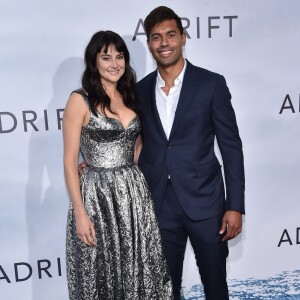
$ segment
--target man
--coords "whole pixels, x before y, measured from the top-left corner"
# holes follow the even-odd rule
[[[244,172],[242,146],[231,101],[231,96],[223,76],[194,66],[183,58],[182,48],[186,42],[186,36],[183,30],[180,18],[171,9],[161,6],[150,12],[144,22],[148,46],[151,53],[157,64],[157,70],[148,75],[137,84],[137,91],[142,113],[143,146],[139,159],[139,165],[145,176],[151,191],[163,239],[166,256],[174,288],[175,299],[180,299],[180,292],[184,254],[188,236],[194,250],[207,300],[229,300],[226,279],[226,258],[228,254],[227,240],[235,237],[241,232],[244,209]],[[226,188],[226,202],[221,167],[214,153],[214,142],[216,136],[223,160]]]

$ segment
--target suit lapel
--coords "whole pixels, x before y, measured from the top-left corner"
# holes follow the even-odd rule
[[[173,125],[170,134],[169,141],[172,137],[176,131],[179,125],[181,120],[185,114],[187,109],[191,103],[193,101],[196,90],[196,81],[194,80],[193,73],[193,69],[192,71],[193,66],[187,61],[187,65],[185,73],[183,80],[182,86],[178,103],[175,114]]]

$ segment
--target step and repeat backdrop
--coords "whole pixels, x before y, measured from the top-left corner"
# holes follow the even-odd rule
[[[80,86],[84,49],[93,33],[108,29],[118,32],[125,40],[131,52],[132,63],[139,80],[155,68],[155,64],[148,51],[143,26],[144,17],[156,6],[163,5],[171,7],[181,17],[188,39],[183,53],[192,63],[224,75],[233,97],[232,102],[236,112],[244,147],[246,178],[246,211],[243,234],[230,243],[230,255],[228,261],[228,277],[231,299],[300,299],[300,142],[300,34],[300,1],[266,0],[227,1],[211,0],[126,1],[79,0],[1,1],[0,6],[0,235],[0,300],[68,300],[65,264],[65,238],[66,218],[69,202],[63,174],[61,121],[65,104],[70,92]],[[183,299],[204,299],[192,248],[188,245],[185,257],[183,277]]]

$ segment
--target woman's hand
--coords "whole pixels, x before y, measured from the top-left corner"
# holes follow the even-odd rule
[[[96,237],[95,230],[93,224],[88,216],[84,213],[84,214],[77,217],[75,215],[76,223],[76,232],[78,237],[81,241],[87,245],[92,246],[96,246]]]

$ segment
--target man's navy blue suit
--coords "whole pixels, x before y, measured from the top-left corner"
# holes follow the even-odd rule
[[[200,257],[202,257],[206,247],[197,247],[197,240],[193,241],[193,224],[203,220],[209,220],[213,218],[222,216],[226,210],[232,210],[244,213],[244,171],[242,145],[237,126],[235,114],[231,104],[231,96],[223,76],[195,66],[187,61],[187,65],[177,108],[169,139],[165,135],[156,106],[155,89],[157,71],[152,72],[137,84],[137,91],[142,117],[143,146],[139,159],[139,165],[145,176],[151,192],[160,225],[168,208],[164,207],[162,216],[162,209],[170,183],[176,195],[178,206],[171,204],[170,209],[182,209],[185,216],[190,221],[188,234],[194,249],[202,280],[210,270],[205,270],[202,275],[200,268]],[[221,167],[214,151],[214,142],[216,136],[221,153],[225,177],[226,198]],[[182,264],[172,260],[177,258],[166,250],[166,254],[169,264],[182,268]],[[166,236],[162,231],[163,239],[172,239],[172,235]],[[177,227],[172,221],[169,226]],[[225,253],[228,243],[224,242]],[[181,274],[182,270],[178,270],[181,281]],[[199,230],[195,224],[195,232]],[[183,218],[179,217],[181,223]],[[205,230],[210,230],[208,226]],[[210,269],[214,267],[210,265]]]

